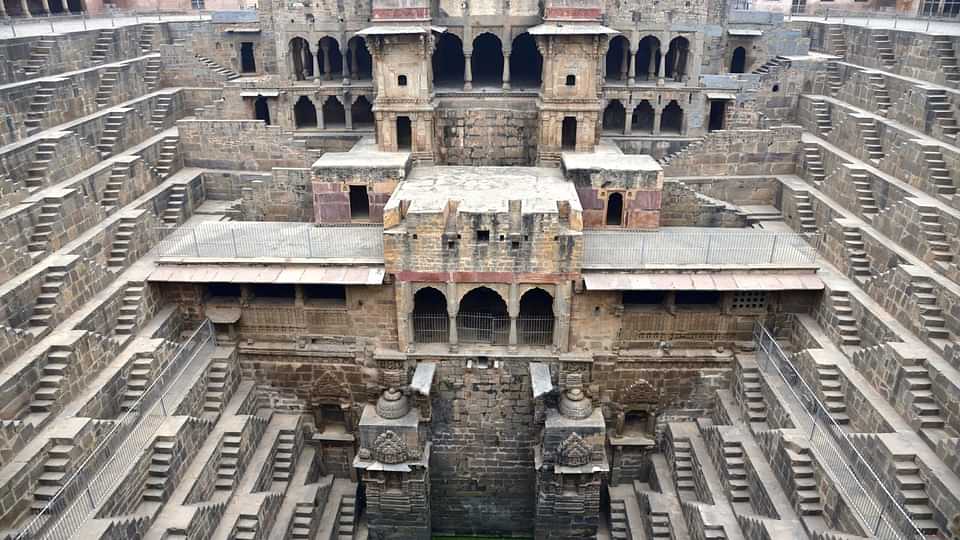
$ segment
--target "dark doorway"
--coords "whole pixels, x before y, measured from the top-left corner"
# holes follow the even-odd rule
[[[449,319],[447,307],[447,301],[445,295],[437,289],[432,287],[426,287],[419,290],[414,296],[413,324],[414,334],[414,343],[444,343],[448,341],[449,333]]]
[[[604,110],[602,122],[602,130],[610,132],[614,132],[622,134],[624,130],[626,117],[626,113],[625,109],[619,100],[612,100]]]
[[[474,40],[472,57],[473,85],[478,86],[500,86],[502,82],[503,68],[504,62],[503,58],[502,43],[498,37],[490,33],[483,33]]]
[[[727,100],[711,100],[710,105],[710,112],[708,130],[710,131],[721,130],[725,129],[725,120]]]
[[[510,322],[506,304],[500,295],[493,290],[486,287],[479,287],[467,293],[460,302],[457,319],[458,335],[461,343],[484,343],[502,345],[508,343]]]
[[[298,128],[317,127],[317,112],[315,107],[311,100],[305,96],[301,96],[296,103],[294,107],[295,126]]]
[[[304,38],[296,37],[291,40],[289,45],[291,62],[291,69],[296,80],[303,80],[313,77],[313,56],[310,50],[309,44]]]
[[[655,116],[654,110],[650,103],[646,100],[642,100],[635,108],[631,120],[631,130],[635,132],[652,133],[653,131]]]
[[[251,42],[242,42],[240,47],[241,65],[241,72],[248,73],[256,72],[256,69],[254,53],[254,44]]]
[[[267,126],[271,124],[269,108],[267,98],[262,96],[258,96],[255,101],[254,105],[255,111],[255,119],[264,121]]]
[[[534,288],[523,294],[519,304],[519,318],[517,322],[518,340],[520,344],[535,345],[549,345],[553,343],[554,314],[553,309],[553,296],[542,289]]]
[[[623,226],[623,194],[618,192],[614,192],[609,194],[607,201],[606,221],[606,225],[611,226]]]
[[[345,109],[336,96],[330,96],[325,101],[322,108],[324,121],[324,128],[329,129],[344,129],[346,125],[346,118]]]
[[[19,0],[3,0],[4,4],[5,10],[8,16],[12,17],[17,16],[17,17],[26,15],[23,11],[21,3]]]
[[[746,51],[744,47],[737,47],[734,51],[732,56],[730,68],[730,73],[745,73],[746,63]]]
[[[412,147],[412,127],[410,118],[405,116],[398,116],[396,121],[397,139],[397,144],[398,150],[404,150],[409,151]]]
[[[365,39],[359,36],[356,36],[348,42],[349,54],[348,58],[350,75],[351,79],[358,80],[367,80],[372,79],[372,58],[366,44]]]
[[[351,107],[352,124],[354,129],[372,127],[374,123],[374,116],[372,110],[372,106],[366,96],[359,96],[354,102]]]
[[[64,4],[63,0],[49,0],[48,4],[50,9],[51,14],[55,14],[62,13],[66,10],[66,6]]]
[[[665,61],[666,77],[671,78],[678,82],[682,81],[687,74],[687,63],[689,51],[689,41],[683,37],[677,37],[670,41],[669,49]]]
[[[67,0],[66,4],[69,11],[73,13],[80,13],[85,11],[81,0]]]
[[[522,33],[514,39],[512,47],[510,67],[511,83],[513,87],[522,88],[540,87],[542,80],[543,59],[538,49],[534,38],[528,33]]]
[[[321,75],[324,80],[329,80],[333,78],[334,74],[341,76],[343,67],[341,51],[338,42],[333,38],[328,36],[321,39],[318,45],[317,57]]]
[[[672,100],[663,110],[661,120],[661,133],[670,134],[681,134],[683,122],[683,111],[676,100]]]
[[[442,33],[432,57],[434,80],[435,86],[448,85],[453,85],[457,87],[462,87],[464,80],[465,61],[461,39],[455,35],[450,33]]]
[[[359,186],[351,185],[349,188],[349,199],[350,203],[351,219],[356,220],[365,220],[369,219],[369,198],[366,186]]]
[[[561,144],[562,150],[576,150],[577,134],[577,121],[575,117],[565,117],[562,123]]]
[[[637,79],[655,80],[658,76],[661,59],[661,54],[660,42],[655,36],[646,36],[639,42],[636,60],[636,75]]]
[[[610,42],[606,56],[606,80],[611,81],[626,81],[629,68],[628,61],[630,52],[629,49],[629,42],[624,36],[617,36]]]

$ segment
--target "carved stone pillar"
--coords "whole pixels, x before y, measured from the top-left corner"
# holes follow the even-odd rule
[[[504,53],[504,61],[502,79],[503,80],[502,85],[502,90],[508,90],[511,88],[510,75],[510,52],[508,51]]]
[[[457,287],[455,283],[449,282],[446,288],[447,308],[449,319],[449,348],[450,352],[456,352],[458,349],[457,318],[459,306],[457,299]]]
[[[628,73],[627,75],[628,85],[634,85],[636,78],[635,74],[636,70],[636,60],[635,62],[636,55],[635,51],[629,50],[626,59],[628,66]]]
[[[654,112],[653,131],[653,135],[659,135],[661,128],[662,108],[655,108]]]
[[[342,52],[342,67],[343,85],[351,85],[351,74],[348,68],[349,50]]]
[[[464,75],[464,84],[463,89],[466,91],[472,90],[472,51],[464,51],[465,62]]]

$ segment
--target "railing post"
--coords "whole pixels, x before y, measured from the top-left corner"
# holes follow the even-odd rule
[[[234,257],[239,257],[239,253],[237,245],[236,232],[236,230],[232,228],[231,230],[231,234],[233,243],[234,253]]]
[[[771,248],[770,261],[768,261],[772,264],[773,262],[775,251],[777,244],[777,242],[779,235],[774,235],[773,240],[773,244]]]
[[[192,233],[195,247],[195,252],[197,257],[200,257],[199,243],[197,237],[196,228],[192,229]]]
[[[874,529],[874,536],[878,533],[883,517],[889,508],[890,503],[890,499],[888,498],[885,504],[881,510],[878,515],[877,522]]]
[[[705,262],[706,264],[710,264],[710,253],[712,245],[713,236],[711,234],[707,234],[707,244],[705,256]]]

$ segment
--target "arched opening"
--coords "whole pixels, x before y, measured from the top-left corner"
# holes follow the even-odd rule
[[[638,79],[655,80],[658,76],[662,53],[659,39],[653,36],[646,36],[639,42],[636,60],[636,75]]]
[[[490,33],[484,33],[475,38],[473,43],[472,64],[472,81],[475,86],[501,86],[504,62],[502,44],[498,37]]]
[[[360,36],[354,36],[348,43],[349,53],[348,58],[350,77],[354,80],[368,80],[372,79],[372,58],[367,47],[365,39]]]
[[[33,16],[40,16],[46,14],[43,4],[42,0],[27,0],[27,8]]]
[[[609,44],[605,62],[606,72],[606,80],[611,81],[626,81],[628,76],[629,65],[629,42],[624,36],[616,36]]]
[[[5,10],[8,16],[13,17],[17,17],[24,16],[25,14],[22,9],[21,1],[17,0],[3,0],[4,4]]]
[[[53,14],[63,13],[67,8],[62,0],[50,0],[48,3],[50,9],[50,13]]]
[[[434,82],[435,86],[452,86],[458,88],[462,87],[464,80],[465,61],[462,42],[459,37],[451,33],[443,33],[438,40],[437,45],[432,57]]]
[[[710,131],[723,130],[725,126],[725,120],[727,100],[710,100],[710,111],[708,129]]]
[[[255,119],[264,121],[266,125],[270,125],[271,121],[267,97],[262,96],[258,96],[255,101],[254,105],[255,113]]]
[[[311,52],[309,43],[304,38],[296,37],[290,41],[289,48],[289,53],[292,65],[291,70],[294,76],[295,80],[305,80],[314,76],[313,56]]]
[[[73,13],[80,13],[85,11],[81,0],[67,0],[66,4],[69,11]]]
[[[312,101],[307,96],[301,96],[295,104],[294,111],[295,127],[300,128],[317,127],[317,111]]]
[[[669,104],[663,110],[661,118],[661,133],[668,134],[681,134],[683,122],[683,111],[676,100],[671,100]]]
[[[242,73],[251,73],[256,72],[256,66],[254,52],[254,46],[253,42],[242,42],[240,49],[240,65]]]
[[[457,319],[457,325],[459,340],[464,343],[482,343],[504,345],[509,341],[509,328],[510,324],[506,303],[498,293],[487,287],[479,287],[472,290],[461,299]]]
[[[446,297],[441,291],[432,287],[426,287],[419,290],[414,296],[414,307],[412,320],[413,324],[413,338],[415,343],[444,343],[448,341],[449,333],[449,320]]]
[[[351,116],[354,129],[363,129],[372,127],[374,123],[374,116],[372,110],[372,105],[366,96],[359,96],[351,106]]]
[[[411,150],[412,146],[412,127],[410,118],[406,116],[398,116],[396,120],[397,140],[397,144],[398,150],[407,151]]]
[[[648,100],[642,100],[635,108],[631,120],[631,132],[653,133],[655,114],[654,110]]]
[[[519,309],[519,317],[517,323],[518,343],[528,345],[551,345],[553,341],[554,317],[552,295],[539,288],[534,288],[523,294],[520,300]]]
[[[517,88],[537,88],[541,85],[542,77],[543,59],[534,39],[530,34],[525,32],[516,37],[513,42],[511,52],[510,72],[511,84]]]
[[[746,50],[743,46],[735,48],[731,59],[730,72],[732,73],[745,73],[746,63]]]
[[[623,226],[623,216],[624,204],[622,192],[611,192],[607,198],[606,225],[611,226]]]
[[[330,36],[325,36],[319,42],[317,55],[320,68],[320,73],[324,80],[331,80],[334,74],[342,75],[343,63],[338,41]]]
[[[565,117],[562,123],[561,144],[562,150],[576,150],[577,132],[577,121],[575,117]]]
[[[602,130],[608,132],[613,132],[622,134],[624,130],[626,117],[626,112],[624,107],[619,100],[614,100],[610,101],[603,113],[602,122]]]
[[[322,106],[325,129],[344,129],[346,125],[346,119],[345,108],[336,96],[329,96],[324,102]]]
[[[687,65],[689,50],[689,41],[685,38],[680,36],[671,40],[665,61],[666,63],[666,77],[671,78],[678,82],[682,81],[687,74]]]

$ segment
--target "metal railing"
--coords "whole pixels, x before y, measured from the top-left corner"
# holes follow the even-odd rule
[[[459,343],[468,343],[498,345],[505,345],[509,344],[510,320],[509,316],[500,316],[487,313],[468,313],[460,312],[457,316],[457,334]]]
[[[836,24],[847,24],[866,27],[898,29],[910,31],[922,31],[926,32],[938,30],[937,25],[944,25],[949,28],[956,29],[960,13],[956,9],[955,5],[933,2],[924,2],[921,6],[920,12],[913,14],[896,11],[854,10],[844,10],[833,8],[825,8],[819,4],[811,8],[804,5],[801,9],[792,9],[787,20],[799,20],[820,21]]]
[[[794,400],[795,409],[803,409],[809,416],[798,420],[804,423],[797,427],[809,429],[808,444],[816,452],[819,464],[831,472],[836,480],[836,487],[846,495],[847,501],[856,513],[871,530],[866,532],[872,537],[882,540],[924,540],[925,536],[916,526],[898,501],[886,488],[883,483],[840,426],[833,419],[828,410],[805,381],[771,333],[762,324],[757,323],[754,329],[754,339],[757,346],[757,358],[760,369],[766,373],[779,376],[785,383],[789,391],[788,399]]]
[[[792,233],[773,233],[766,231],[750,229],[673,230],[650,231],[603,231],[593,230],[584,232],[583,268],[636,268],[651,265],[673,265],[680,266],[703,265],[736,265],[766,267],[777,266],[806,266],[814,264],[816,257],[816,248],[801,235]]]
[[[430,343],[447,343],[449,340],[449,316],[445,313],[414,313],[411,319],[413,327],[414,342],[423,344]]]
[[[278,222],[205,222],[192,227],[163,228],[158,249],[160,257],[191,258],[291,258],[326,259],[361,259],[379,262],[383,260],[383,237],[382,226],[374,225],[316,226],[308,223]]]
[[[110,430],[53,497],[15,538],[19,539],[41,539],[66,540],[74,535],[97,507],[114,489],[140,457],[166,416],[173,414],[170,391],[183,391],[176,383],[203,350],[214,346],[214,330],[211,322],[206,319],[176,351],[168,363],[126,413],[121,416]]]
[[[187,12],[146,10],[108,10],[101,14],[91,15],[86,12],[66,12],[50,14],[37,14],[29,16],[8,16],[0,19],[0,37],[19,37],[86,30],[112,28],[139,24],[178,21],[194,21],[209,20],[212,15],[201,10],[191,10]]]

